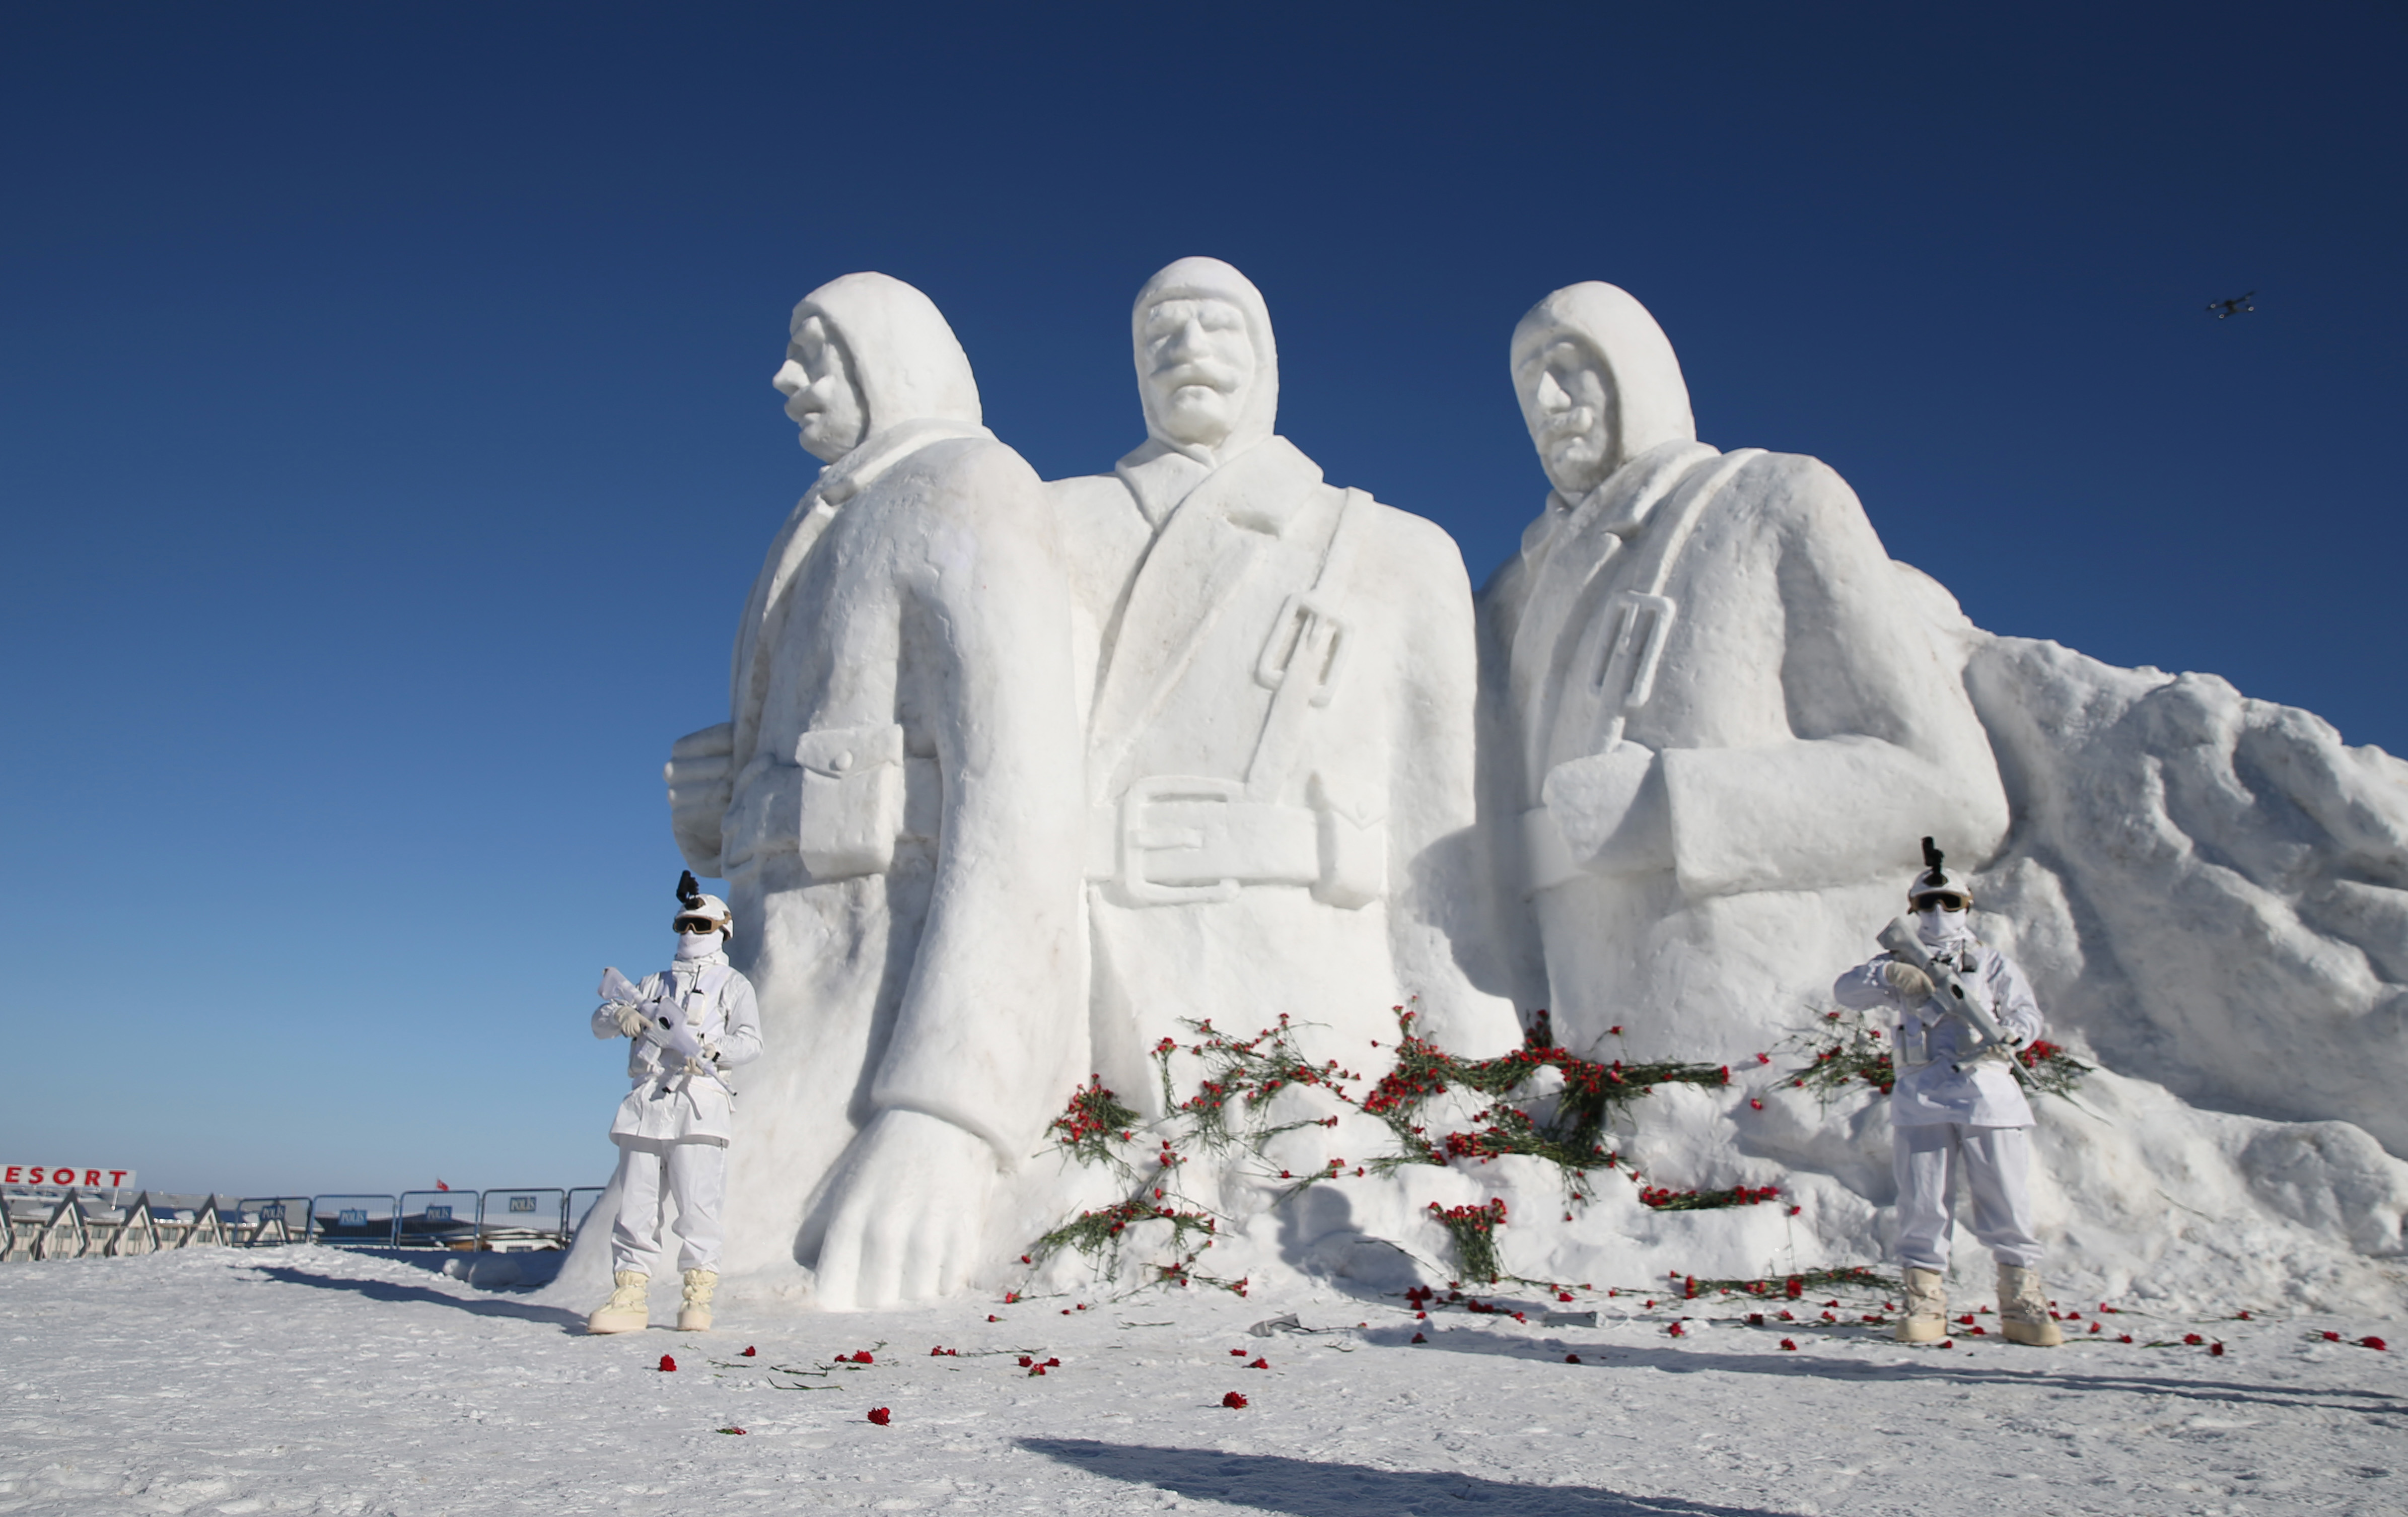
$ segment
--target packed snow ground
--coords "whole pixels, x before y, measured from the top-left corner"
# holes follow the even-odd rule
[[[727,1321],[717,1333],[582,1337],[574,1311],[448,1279],[420,1261],[294,1246],[0,1267],[0,1513],[798,1512],[849,1510],[1265,1512],[1316,1517],[1448,1513],[2396,1513],[2408,1510],[2408,1350],[2396,1323],[2237,1311],[2190,1320],[2081,1309],[2066,1348],[2040,1352],[1967,1335],[1949,1349],[1902,1350],[1860,1319],[1879,1299],[1775,1303],[1609,1292],[1603,1280],[1569,1307],[1530,1287],[1486,1296],[1529,1319],[1441,1307],[1422,1323],[1403,1301],[1300,1286],[1246,1299],[1202,1290],[1094,1302],[966,1300],[907,1311]],[[1250,1336],[1250,1325],[1289,1311],[1315,1332]],[[1595,1309],[1598,1326],[1543,1325],[1541,1311]]]

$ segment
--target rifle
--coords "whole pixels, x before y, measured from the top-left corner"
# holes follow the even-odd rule
[[[1952,1068],[1960,1073],[1969,1070],[1993,1050],[2003,1051],[2006,1064],[2017,1080],[2029,1086],[2032,1078],[2014,1055],[2018,1045],[2000,1023],[1989,1007],[1967,987],[1956,970],[1935,960],[1924,944],[1913,921],[1899,916],[1884,928],[1876,941],[1899,959],[1922,971],[1935,984],[1934,999],[1971,1028],[1979,1042],[1973,1052],[1952,1063]]]
[[[638,989],[614,967],[606,967],[598,993],[608,1004],[630,1006],[647,1005],[652,1009],[648,1015],[649,1024],[643,1037],[656,1044],[668,1049],[692,1061],[699,1058],[700,1043],[675,1000],[666,998],[651,1003],[641,1002]]]

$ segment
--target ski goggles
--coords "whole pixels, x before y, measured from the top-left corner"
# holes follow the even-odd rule
[[[1914,909],[1919,910],[1936,909],[1948,912],[1961,912],[1968,909],[1969,903],[1963,896],[1942,894],[1919,896],[1912,903]]]
[[[721,931],[720,924],[712,920],[700,917],[680,917],[673,924],[674,930],[681,934],[700,935]]]

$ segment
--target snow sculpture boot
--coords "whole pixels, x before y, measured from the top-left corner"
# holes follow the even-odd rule
[[[1902,1343],[1937,1342],[1947,1336],[1945,1285],[1940,1271],[1910,1267],[1904,1269],[1905,1305],[1894,1330],[1894,1340]]]
[[[649,1275],[643,1272],[622,1270],[614,1273],[614,1291],[607,1302],[594,1311],[587,1320],[586,1329],[589,1334],[611,1334],[642,1330],[649,1325]]]
[[[2001,1333],[2011,1341],[2035,1347],[2054,1347],[2062,1343],[2062,1332],[2049,1312],[2043,1288],[2037,1270],[2000,1263],[1998,1267],[1998,1294]]]
[[[715,1270],[691,1269],[684,1272],[682,1302],[676,1327],[681,1331],[708,1331],[712,1325],[712,1300],[718,1278]]]

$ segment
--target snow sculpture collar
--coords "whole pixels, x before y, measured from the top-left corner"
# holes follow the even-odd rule
[[[842,346],[865,408],[865,440],[823,471],[822,498],[838,505],[893,462],[924,443],[953,436],[983,436],[982,412],[974,375],[955,336],[935,305],[918,289],[883,274],[868,272],[845,275],[811,292],[795,308],[791,322],[797,327],[814,314]]]
[[[1133,350],[1151,441],[1123,462],[1124,471],[1146,468],[1157,459],[1175,456],[1203,466],[1200,470],[1185,470],[1174,465],[1157,472],[1194,477],[1183,481],[1187,489],[1213,468],[1247,451],[1273,434],[1278,400],[1277,351],[1266,303],[1256,287],[1232,265],[1209,256],[1180,258],[1155,274],[1140,292],[1132,308]],[[1240,411],[1227,437],[1214,449],[1204,449],[1170,440],[1161,423],[1148,380],[1145,323],[1152,308],[1173,299],[1211,300],[1235,308],[1243,319],[1254,365]]]
[[[1567,338],[1587,350],[1600,368],[1607,393],[1609,451],[1599,475],[1608,484],[1626,465],[1668,443],[1696,441],[1696,428],[1684,379],[1669,339],[1646,309],[1625,291],[1602,281],[1585,281],[1557,290],[1538,304],[1518,323],[1509,351],[1513,381],[1526,407],[1547,349]]]

